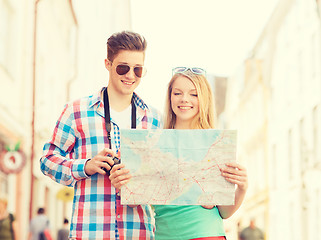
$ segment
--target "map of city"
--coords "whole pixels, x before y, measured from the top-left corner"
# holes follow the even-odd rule
[[[121,203],[131,205],[143,204],[180,205],[234,205],[235,186],[227,181],[221,175],[220,168],[225,166],[226,162],[236,162],[236,130],[216,130],[212,129],[200,130],[177,130],[169,129],[147,130],[135,130],[121,130],[121,160],[130,171],[132,177],[129,183],[123,186],[121,190]]]

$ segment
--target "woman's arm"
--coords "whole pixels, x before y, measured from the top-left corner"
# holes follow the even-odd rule
[[[239,208],[241,205],[244,199],[248,186],[248,180],[247,173],[245,168],[239,164],[232,162],[234,163],[228,163],[227,162],[226,167],[221,168],[221,172],[223,177],[228,181],[232,183],[237,185],[237,188],[235,194],[235,201],[234,205],[226,206],[217,206],[221,216],[224,219],[231,217]]]

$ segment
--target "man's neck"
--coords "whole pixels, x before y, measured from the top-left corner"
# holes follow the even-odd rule
[[[110,108],[111,108],[116,111],[119,112],[123,111],[125,109],[131,104],[132,94],[131,95],[127,95],[121,94],[109,88],[107,88],[108,92],[108,97]]]

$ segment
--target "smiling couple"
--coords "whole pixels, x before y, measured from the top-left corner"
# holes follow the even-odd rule
[[[247,188],[247,174],[245,168],[235,163],[228,164],[220,172],[228,181],[237,185],[235,196],[235,205],[229,206],[182,206],[156,205],[152,208],[148,205],[138,205],[132,206],[120,204],[120,188],[131,179],[130,173],[122,163],[115,165],[112,159],[120,156],[120,129],[154,129],[163,127],[173,129],[205,129],[214,128],[214,107],[213,96],[204,70],[200,68],[177,67],[173,69],[173,76],[169,83],[165,107],[164,122],[156,110],[144,102],[134,91],[147,71],[144,66],[145,52],[147,44],[145,39],[139,34],[127,31],[123,31],[112,35],[107,42],[107,57],[105,61],[105,66],[109,73],[109,81],[107,87],[102,89],[96,94],[66,104],[64,109],[56,124],[52,137],[44,146],[43,156],[40,160],[42,172],[57,182],[74,188],[74,197],[69,239],[186,239],[225,239],[225,233],[222,219],[230,217],[241,205]]]

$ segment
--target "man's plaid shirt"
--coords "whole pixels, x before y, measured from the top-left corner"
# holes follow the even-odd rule
[[[104,110],[104,105],[100,95],[101,91],[97,94],[76,101],[66,105],[61,115],[56,124],[53,135],[50,141],[44,145],[44,154],[40,161],[41,169],[44,174],[61,184],[74,187],[74,191],[73,210],[70,229],[70,238],[75,239],[154,239],[154,217],[149,205],[141,205],[133,208],[126,205],[120,205],[120,195],[112,185],[108,177],[97,173],[89,177],[85,173],[84,168],[86,161],[92,158],[96,155],[104,148],[109,148],[105,127]],[[136,121],[137,129],[154,129],[160,127],[160,116],[156,110],[149,107],[134,93],[133,97],[137,109],[136,116]],[[113,135],[112,144],[115,144],[118,153],[120,146],[120,131],[116,123],[111,118]]]

